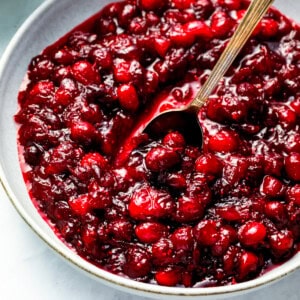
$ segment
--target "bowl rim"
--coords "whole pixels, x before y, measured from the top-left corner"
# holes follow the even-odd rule
[[[274,282],[290,274],[300,268],[300,258],[298,263],[290,266],[283,267],[282,270],[275,272],[269,271],[267,276],[264,275],[249,281],[237,284],[217,287],[193,288],[170,287],[162,286],[139,282],[116,275],[101,269],[88,262],[75,253],[72,249],[65,247],[61,247],[46,233],[42,229],[26,210],[18,199],[13,191],[5,174],[3,166],[0,161],[0,183],[13,206],[27,224],[51,249],[73,265],[86,273],[95,279],[99,280],[103,283],[121,289],[125,289],[129,292],[137,294],[148,294],[148,296],[171,296],[194,297],[217,296],[241,293],[265,286]],[[14,35],[5,50],[0,60],[0,83],[5,74],[5,70],[8,65],[17,45],[30,28],[50,7],[61,1],[57,0],[45,0],[23,23]],[[282,266],[287,265],[284,262]]]

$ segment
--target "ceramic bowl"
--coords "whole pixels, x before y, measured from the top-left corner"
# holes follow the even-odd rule
[[[19,213],[33,230],[54,250],[74,266],[103,283],[124,291],[154,298],[185,299],[201,298],[208,299],[224,298],[254,290],[276,281],[300,267],[300,254],[296,255],[287,262],[258,278],[247,282],[229,286],[205,288],[176,288],[140,283],[114,275],[98,268],[79,257],[63,243],[59,240],[34,207],[29,197],[24,183],[19,164],[17,150],[17,128],[14,122],[13,117],[17,110],[17,97],[19,88],[31,58],[41,52],[47,45],[51,44],[78,24],[103,7],[110,0],[48,0],[43,3],[27,20],[18,31],[9,45],[0,62],[0,175],[3,186],[8,196]],[[300,2],[292,0],[277,0],[274,5],[294,19],[300,22]]]

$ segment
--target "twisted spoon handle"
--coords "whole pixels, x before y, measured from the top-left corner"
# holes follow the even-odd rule
[[[243,18],[222,54],[212,71],[209,77],[205,83],[201,88],[195,98],[188,107],[196,112],[198,112],[205,103],[221,79],[225,74],[234,61],[237,56],[266,12],[271,5],[275,0],[253,0]]]

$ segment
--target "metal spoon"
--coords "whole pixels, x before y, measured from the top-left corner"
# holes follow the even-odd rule
[[[178,130],[183,133],[187,140],[192,143],[202,147],[203,139],[203,134],[201,126],[199,122],[198,115],[200,109],[206,102],[208,98],[234,61],[237,56],[268,9],[275,0],[253,0],[224,51],[212,71],[209,77],[197,94],[194,100],[190,104],[178,109],[171,109],[159,114],[150,120],[143,130],[153,136],[159,136],[166,133],[171,130]]]

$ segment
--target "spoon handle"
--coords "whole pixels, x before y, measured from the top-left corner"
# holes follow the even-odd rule
[[[205,103],[221,79],[225,74],[234,61],[237,56],[266,12],[274,0],[253,0],[250,5],[248,9],[237,28],[224,51],[211,72],[210,76],[205,83],[200,89],[194,100],[190,103],[189,108],[194,111],[198,112]]]

